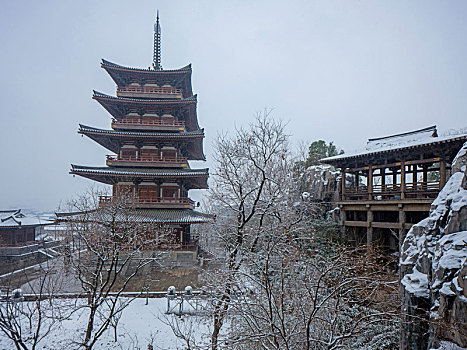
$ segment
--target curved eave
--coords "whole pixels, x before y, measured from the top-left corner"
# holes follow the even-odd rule
[[[209,223],[214,221],[214,216],[196,211],[191,209],[128,209],[121,218],[120,216],[107,218],[111,220],[115,219],[123,221],[130,221],[142,224],[194,224]],[[105,213],[100,213],[100,208],[91,211],[85,212],[56,213],[59,221],[64,222],[74,221],[79,222],[89,221],[97,210],[97,218],[106,220]]]
[[[189,160],[206,160],[203,151],[203,143],[204,133],[203,129],[191,132],[168,133],[152,132],[144,132],[124,131],[108,130],[89,127],[81,124],[78,133],[85,135],[112,152],[118,153],[121,141],[129,140],[134,141],[144,141],[152,143],[165,142],[180,142],[188,144],[186,150],[188,153],[187,155]]]
[[[196,111],[197,99],[197,95],[181,99],[145,99],[118,97],[107,95],[94,90],[93,93],[93,99],[97,100],[115,119],[122,119],[127,113],[134,112],[138,112],[142,109],[148,112],[157,112],[162,113],[166,111],[170,113],[175,110],[179,112],[178,118],[185,121],[185,124],[188,131],[198,130],[199,128]]]
[[[157,70],[128,67],[116,64],[112,62],[102,59],[101,67],[107,71],[107,72],[118,86],[127,86],[130,82],[146,81],[152,81],[156,83],[163,83],[168,81],[166,80],[175,81],[176,85],[175,87],[183,89],[183,96],[188,97],[193,95],[191,81],[191,75],[192,71],[191,64],[188,65],[179,69],[167,70]]]
[[[207,183],[208,175],[208,169],[187,169],[186,171],[178,170],[173,171],[152,169],[117,168],[105,167],[95,167],[81,166],[72,164],[71,167],[70,174],[77,175],[99,182],[113,185],[119,181],[133,181],[137,179],[148,180],[152,182],[159,179],[183,179],[189,181],[191,186],[188,189],[204,189],[208,188]]]
[[[384,163],[384,159],[390,154],[394,154],[394,156],[399,156],[401,152],[410,151],[425,148],[429,148],[432,152],[434,146],[451,143],[459,143],[460,145],[467,140],[467,135],[462,135],[455,137],[445,138],[435,141],[402,146],[393,146],[395,147],[379,150],[370,151],[344,156],[337,156],[321,159],[319,162],[332,165],[336,167],[347,167],[351,166],[357,162],[365,162],[367,158],[378,156],[381,156],[381,162]],[[453,149],[453,156],[457,153],[458,149]]]

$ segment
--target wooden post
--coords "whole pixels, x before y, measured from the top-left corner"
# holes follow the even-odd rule
[[[372,165],[369,165],[368,176],[368,199],[371,200],[373,199],[373,174]]]
[[[401,161],[401,181],[400,185],[401,193],[401,199],[405,199],[405,184],[406,186],[405,179],[405,162],[403,161]]]
[[[441,190],[444,186],[446,182],[446,166],[445,161],[443,158],[440,162],[440,168],[439,173],[440,171],[439,189]]]
[[[423,168],[423,180],[425,187],[428,180],[428,166],[424,165]]]
[[[342,172],[341,185],[341,194],[342,200],[345,200],[345,190],[346,174],[346,169],[344,168],[342,168]]]
[[[358,193],[358,188],[360,179],[359,172],[356,172],[355,175],[355,188],[357,191]]]
[[[405,228],[406,218],[406,213],[402,205],[399,205],[399,221],[400,225],[399,236],[399,252],[405,238],[406,232]]]
[[[368,245],[372,243],[373,239],[373,229],[372,225],[373,219],[373,211],[369,210],[367,210],[367,243]]]
[[[385,187],[386,181],[385,177],[386,175],[385,170],[386,170],[385,168],[381,168],[380,173],[381,171],[381,179],[382,191],[385,191]]]

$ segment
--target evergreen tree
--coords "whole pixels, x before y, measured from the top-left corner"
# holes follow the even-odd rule
[[[322,140],[318,140],[311,143],[309,147],[309,151],[305,166],[308,167],[312,165],[316,165],[319,164],[319,160],[323,158],[329,157],[344,153],[344,151],[337,148],[332,141],[328,144]]]

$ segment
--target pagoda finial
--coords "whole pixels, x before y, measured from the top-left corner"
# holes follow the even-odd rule
[[[154,70],[162,70],[161,59],[161,30],[159,22],[159,12],[157,9],[156,18],[156,22],[154,28],[154,46],[153,57],[153,61],[152,65]]]

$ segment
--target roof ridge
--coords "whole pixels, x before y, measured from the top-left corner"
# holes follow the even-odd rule
[[[158,74],[166,72],[169,73],[174,72],[191,71],[192,67],[191,63],[187,65],[177,69],[161,70],[154,70],[149,67],[150,68],[141,68],[125,66],[112,62],[109,61],[102,58],[101,66],[105,66],[109,67],[120,68],[139,71],[149,72],[154,73],[158,73]]]
[[[88,130],[93,131],[100,132],[104,132],[118,134],[124,134],[147,135],[152,135],[171,136],[192,135],[204,135],[204,127],[196,130],[186,131],[171,132],[149,131],[122,130],[105,129],[89,126],[79,123],[80,131]]]
[[[402,133],[386,136],[382,137],[372,138],[368,139],[368,142],[383,140],[397,137],[404,136],[414,135],[415,134],[429,131],[433,131],[436,136],[432,136],[437,138],[437,134],[436,125],[435,125],[433,126],[432,126],[416,130]]]
[[[109,98],[117,100],[128,101],[150,102],[156,101],[159,102],[170,102],[189,101],[197,101],[197,94],[195,94],[189,97],[178,99],[147,99],[123,97],[108,95],[103,93],[96,90],[93,90],[93,98],[96,97],[100,97]]]

